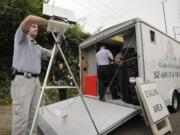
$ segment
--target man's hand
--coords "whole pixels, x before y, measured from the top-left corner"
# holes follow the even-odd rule
[[[54,81],[54,84],[57,85],[59,83],[56,81]]]
[[[72,77],[68,75],[67,77],[71,80],[74,79]]]
[[[67,23],[62,22],[53,20],[49,20],[48,22],[47,31],[50,32],[54,32],[58,33],[63,34],[65,33],[69,26]]]

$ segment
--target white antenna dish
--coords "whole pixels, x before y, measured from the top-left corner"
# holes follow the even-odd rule
[[[75,16],[73,11],[68,9],[63,8],[58,6],[53,5],[55,4],[44,3],[43,6],[43,14],[49,16],[59,17],[65,19],[70,22],[75,23],[77,22],[77,20]]]

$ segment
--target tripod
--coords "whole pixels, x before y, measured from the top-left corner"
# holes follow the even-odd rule
[[[51,56],[48,67],[45,77],[42,88],[41,92],[37,106],[34,117],[30,132],[30,135],[32,135],[33,131],[36,121],[38,113],[40,107],[41,101],[43,97],[44,90],[47,89],[52,88],[50,89],[59,88],[75,88],[77,89],[84,106],[87,112],[94,127],[97,133],[97,135],[99,135],[100,134],[91,115],[91,114],[83,98],[83,96],[82,92],[79,87],[70,68],[67,61],[61,48],[61,43],[63,42],[57,42],[59,41],[57,39],[58,35],[56,37],[54,32],[51,32],[52,35],[55,41]],[[75,85],[75,87],[69,86],[63,87],[65,86],[59,86],[53,87],[55,86],[50,87],[52,86],[46,86],[49,75],[52,65],[53,61],[55,57],[56,51],[56,49],[58,49],[64,61],[66,66],[67,66],[69,72]],[[60,38],[61,36],[61,32],[60,34],[59,32],[59,36]],[[60,39],[60,41],[62,41],[61,37]]]

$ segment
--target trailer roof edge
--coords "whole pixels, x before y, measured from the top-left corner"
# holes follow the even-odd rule
[[[81,43],[80,42],[79,48],[83,49],[84,48],[91,46],[91,45],[96,43],[106,38],[111,35],[118,33],[120,29],[127,28],[134,26],[133,24],[137,23],[138,22],[144,23],[145,24],[151,27],[160,32],[168,37],[172,39],[178,43],[180,44],[180,42],[176,40],[172,37],[163,32],[157,28],[151,25],[144,21],[140,18],[134,18],[132,19],[131,19],[127,21],[125,21],[110,27],[105,29],[106,30],[100,31],[101,32],[94,34],[96,35],[93,35]]]
[[[137,22],[142,21],[140,18],[135,18],[131,19],[127,21],[125,21],[121,23],[115,25],[105,29],[106,30],[100,31],[101,32],[94,34],[96,35],[93,35],[81,43],[80,42],[79,48],[84,48],[91,45],[93,42],[93,41],[97,41],[98,43],[98,39],[101,40],[107,36],[105,35],[110,35],[108,34],[113,33],[118,30],[119,30],[124,27],[126,27]]]

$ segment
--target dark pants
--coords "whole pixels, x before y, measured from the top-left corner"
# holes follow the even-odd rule
[[[130,103],[131,101],[131,93],[129,89],[129,83],[130,85],[129,81],[129,77],[131,77],[130,74],[131,71],[128,67],[126,63],[124,63],[123,66],[123,90],[122,91],[123,101]]]
[[[59,93],[59,96],[60,100],[64,100],[67,99],[67,93],[66,89],[58,89]]]
[[[98,78],[99,92],[98,90],[100,98],[98,99],[103,100],[105,93],[105,87],[106,89],[105,84],[108,85],[110,80],[109,79],[109,66],[107,65],[101,65],[103,66],[98,66]]]
[[[112,67],[108,65],[104,65],[102,66],[98,66],[98,78],[99,92],[100,98],[98,99],[103,100],[104,98],[106,86],[108,86],[112,78],[112,73],[113,75],[112,71],[114,71]],[[117,98],[117,93],[115,88],[113,87],[115,86],[114,83],[114,81],[110,88],[111,94],[112,94],[112,98],[115,99]]]
[[[114,76],[116,71],[116,65],[112,64],[110,64],[109,67],[110,72],[110,76],[109,76],[111,84],[110,85],[110,90],[112,95],[112,99],[116,99],[120,98],[117,94],[117,93],[119,89],[118,80],[119,82],[118,78],[117,74],[118,75],[117,73],[116,76]]]
[[[128,103],[138,104],[138,100],[137,95],[135,89],[135,84],[131,84],[129,81],[129,78],[132,77],[136,77],[138,73],[137,72],[136,65],[132,65],[130,66],[126,63],[124,63],[123,68],[123,85],[124,83],[123,88],[122,94],[123,96],[123,100]]]
[[[114,78],[116,83],[117,91],[118,92],[122,95],[122,91],[123,87],[122,82],[122,65],[115,65],[115,71],[113,72],[116,72],[115,78]]]

